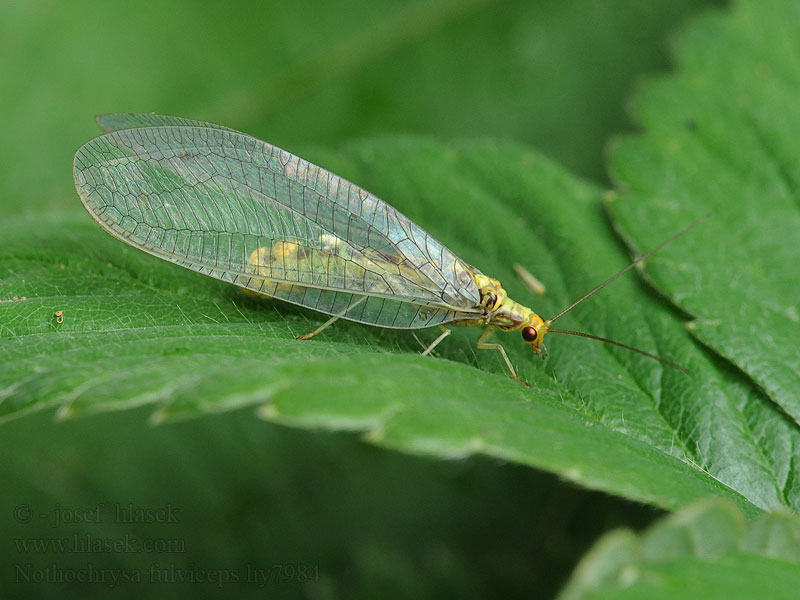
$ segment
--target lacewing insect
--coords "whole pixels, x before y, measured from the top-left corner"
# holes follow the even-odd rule
[[[81,200],[95,221],[111,235],[157,257],[253,291],[328,314],[331,319],[300,339],[309,339],[340,318],[374,326],[402,329],[440,327],[441,333],[422,353],[428,355],[451,331],[446,325],[485,327],[477,342],[477,349],[499,351],[513,379],[521,383],[502,345],[488,341],[495,331],[519,331],[523,341],[539,354],[546,333],[560,333],[582,336],[627,348],[683,371],[680,366],[636,348],[585,333],[552,328],[552,323],[647,257],[697,224],[693,224],[641,257],[550,319],[544,320],[532,310],[508,298],[500,282],[463,261],[423,229],[377,197],[334,174],[285,151],[235,130],[195,120],[150,114],[110,114],[96,119],[106,133],[84,144],[74,156],[74,181]],[[534,289],[538,280],[517,269]]]

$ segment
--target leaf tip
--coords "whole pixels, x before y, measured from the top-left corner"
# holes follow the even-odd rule
[[[57,420],[62,421],[66,420],[74,416],[75,411],[71,403],[61,405],[57,411],[55,416]]]
[[[260,406],[256,411],[257,416],[262,419],[269,421],[276,419],[279,415],[279,411],[275,405],[271,403],[267,403]]]
[[[164,424],[168,418],[168,412],[164,407],[156,409],[150,416],[149,421],[150,425],[155,426]]]

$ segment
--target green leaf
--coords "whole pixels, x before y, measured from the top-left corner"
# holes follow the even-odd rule
[[[600,149],[610,133],[626,128],[622,107],[632,79],[664,67],[662,36],[684,15],[720,0],[527,2],[427,2],[368,1],[267,3],[241,0],[223,3],[176,0],[142,9],[137,3],[0,2],[3,136],[0,152],[0,299],[32,298],[0,305],[0,405],[7,415],[42,411],[2,425],[0,476],[5,504],[78,507],[114,500],[152,508],[171,501],[187,510],[178,529],[108,523],[76,529],[107,538],[123,535],[184,538],[190,550],[182,555],[103,554],[87,557],[99,567],[150,567],[153,560],[199,570],[294,560],[318,562],[326,575],[322,585],[302,592],[315,597],[444,597],[515,597],[531,590],[546,597],[574,555],[575,543],[608,526],[610,504],[626,524],[653,511],[494,460],[428,461],[381,451],[346,437],[258,423],[249,408],[154,428],[143,426],[142,418],[171,399],[165,415],[194,415],[262,401],[280,388],[284,412],[299,387],[279,388],[273,373],[293,363],[292,381],[338,357],[343,365],[336,375],[364,378],[339,393],[335,378],[317,377],[313,395],[356,396],[376,381],[367,362],[357,374],[347,356],[408,360],[429,370],[429,378],[457,380],[452,395],[472,394],[446,411],[488,408],[491,424],[523,418],[505,448],[523,448],[521,463],[537,464],[594,486],[673,507],[727,483],[762,505],[796,505],[793,441],[748,382],[712,358],[706,395],[695,386],[657,396],[659,386],[617,385],[618,356],[583,340],[553,339],[546,373],[528,366],[526,377],[559,377],[550,419],[537,426],[540,408],[525,395],[511,410],[495,414],[506,376],[497,357],[474,352],[475,331],[463,331],[437,350],[448,362],[418,362],[414,337],[340,324],[317,341],[324,350],[298,350],[291,337],[320,323],[319,316],[268,302],[256,302],[212,281],[158,262],[103,236],[80,209],[68,172],[75,149],[96,133],[92,114],[122,110],[157,111],[219,121],[313,158],[304,148],[315,143],[338,149],[352,138],[403,130],[459,139],[478,134],[504,136],[535,145],[579,173],[603,178]],[[526,236],[541,234],[541,216],[519,197],[536,192],[536,183],[506,190],[513,218],[525,218],[513,251],[504,233],[508,222],[485,218],[486,204],[465,210],[460,197],[436,197],[445,216],[434,221],[425,205],[413,217],[490,274],[499,275],[519,301],[531,299],[508,266],[521,261],[555,290],[562,268]],[[611,311],[639,306],[674,326],[664,306],[631,282],[619,281],[573,316],[598,334]],[[379,176],[370,174],[374,159],[317,154],[318,161],[360,181],[404,209],[417,201],[412,190],[403,198],[392,195],[409,175],[382,164]],[[562,296],[530,301],[557,309],[627,260],[620,251],[607,266],[590,251],[568,266]],[[664,433],[628,429],[640,415],[653,422],[654,406],[697,456],[669,458]],[[570,235],[571,219],[552,232],[564,246],[592,239],[608,251],[615,241],[594,212],[591,227]],[[8,543],[5,565],[30,560],[45,567],[85,569],[86,554],[22,556]],[[8,523],[14,537],[66,535],[74,530]],[[73,407],[76,415],[95,410],[126,409],[89,418],[53,422],[48,406]],[[409,418],[441,410],[431,387]],[[532,360],[510,336],[505,342],[517,365]],[[8,587],[11,595],[41,596],[42,585]],[[58,597],[86,597],[84,586],[59,585]],[[571,201],[574,184],[548,186],[564,202]],[[273,597],[297,597],[297,587],[269,588]],[[677,348],[663,348],[663,355],[687,365]],[[546,176],[526,161],[510,169]],[[617,328],[607,334],[638,344]],[[65,322],[59,327],[53,312],[65,309]],[[148,583],[147,596],[158,597],[161,588]],[[435,166],[425,183],[439,185]],[[175,584],[166,584],[164,597],[175,596]],[[597,192],[579,185],[595,204]],[[484,235],[498,246],[475,242]],[[183,377],[169,378],[172,364]]]
[[[796,423],[800,423],[800,243],[800,161],[800,115],[795,107],[800,88],[797,66],[800,56],[800,41],[794,26],[800,16],[800,5],[789,0],[764,3],[751,1],[738,1],[729,16],[701,19],[681,35],[678,46],[679,73],[646,86],[636,99],[636,114],[646,134],[618,143],[612,155],[615,176],[625,191],[609,208],[628,244],[638,249],[647,248],[663,237],[665,231],[676,231],[700,215],[710,215],[687,243],[675,244],[647,263],[646,276],[674,303],[694,318],[689,328],[694,336],[749,375]]]
[[[340,323],[308,342],[293,339],[324,321],[320,315],[282,304],[247,298],[234,288],[152,258],[105,235],[78,209],[56,219],[22,217],[3,223],[0,299],[28,298],[0,303],[2,376],[0,409],[6,418],[53,406],[65,418],[152,404],[155,423],[256,404],[264,418],[296,426],[363,431],[371,442],[405,451],[451,457],[480,453],[550,470],[581,484],[670,508],[710,493],[736,500],[745,511],[797,505],[797,433],[757,390],[696,347],[666,305],[628,277],[564,317],[564,325],[629,342],[689,367],[690,376],[624,350],[571,337],[548,337],[550,356],[544,364],[514,335],[499,335],[530,391],[512,381],[496,352],[475,352],[476,330],[460,330],[437,349],[438,358],[422,357],[415,335]],[[602,217],[599,192],[522,147],[485,142],[456,148],[409,137],[353,145],[345,152],[319,161],[382,196],[451,247],[458,255],[504,282],[511,298],[531,298],[510,267],[515,260],[526,263],[549,288],[546,297],[531,299],[544,316],[551,315],[627,262]],[[424,330],[417,335],[425,343],[435,335]],[[54,312],[63,311],[64,323],[56,322]]]
[[[729,503],[716,500],[697,503],[663,519],[638,537],[634,532],[620,530],[604,536],[578,566],[570,582],[559,597],[563,600],[648,598],[656,600],[673,598],[746,599],[768,596],[775,599],[796,598],[800,579],[800,520],[794,515],[776,513],[763,515],[748,523],[739,511]]]

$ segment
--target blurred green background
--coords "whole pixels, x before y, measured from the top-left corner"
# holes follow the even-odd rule
[[[3,137],[0,147],[0,220],[22,214],[82,212],[72,184],[71,165],[75,149],[98,132],[93,114],[122,111],[158,112],[212,121],[239,129],[302,155],[316,146],[333,149],[349,140],[401,132],[452,140],[480,137],[508,138],[532,145],[582,176],[604,183],[603,146],[612,135],[630,129],[624,106],[638,79],[669,69],[669,34],[695,14],[723,3],[698,0],[538,1],[443,0],[409,2],[378,0],[278,2],[177,0],[145,3],[33,0],[0,2],[0,60]],[[613,525],[643,526],[656,511],[566,485],[552,476],[484,459],[438,462],[377,450],[351,436],[295,431],[259,422],[247,411],[156,428],[147,425],[147,412],[135,411],[61,423],[46,413],[3,424],[0,438],[3,515],[3,595],[81,597],[108,592],[109,584],[25,582],[21,573],[113,568],[147,573],[154,563],[196,574],[282,564],[319,566],[320,582],[230,583],[220,587],[241,597],[484,597],[488,595],[552,597],[591,542]],[[100,503],[156,508],[169,504],[180,509],[180,523],[50,525],[49,518],[20,522],[14,507],[27,505],[52,517],[53,510],[92,507]],[[21,548],[18,540],[88,533],[98,538],[183,539],[185,552],[156,556],[141,552],[62,553]],[[211,582],[117,585],[114,592],[132,597],[212,594],[220,589]]]

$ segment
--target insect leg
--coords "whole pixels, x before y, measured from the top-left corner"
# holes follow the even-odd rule
[[[481,350],[495,350],[499,351],[507,366],[513,379],[519,383],[527,387],[531,387],[526,382],[518,378],[510,360],[507,355],[502,345],[498,343],[488,343],[486,340],[494,334],[494,329],[489,327],[482,332],[477,341],[477,348]]]
[[[422,355],[427,355],[445,338],[451,333],[451,330],[442,325],[439,325],[442,332],[422,353]]]
[[[298,340],[308,340],[324,330],[340,318],[344,316],[347,312],[354,308],[366,300],[369,296],[362,296],[359,300],[349,306],[341,313],[332,317],[312,332],[297,337]]]
[[[526,269],[519,264],[515,263],[513,266],[514,270],[527,286],[537,295],[543,295],[547,292],[544,284],[540,281]]]
[[[340,318],[339,316],[334,316],[313,331],[309,333],[298,336],[296,339],[301,340],[306,340],[311,338],[321,332]]]

